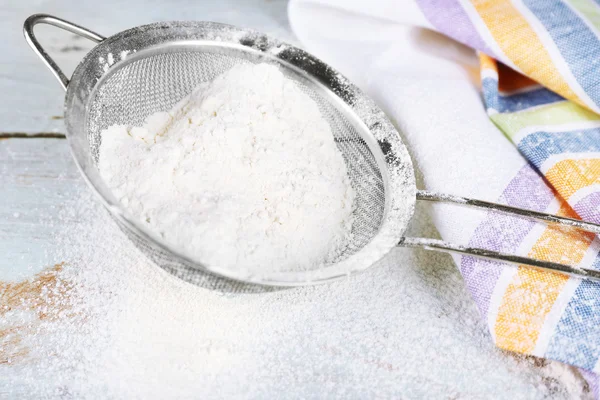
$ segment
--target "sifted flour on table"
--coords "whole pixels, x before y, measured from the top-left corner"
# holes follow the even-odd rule
[[[275,268],[279,270],[313,269],[335,258],[347,242],[353,221],[352,212],[355,193],[351,186],[344,160],[335,143],[329,126],[313,100],[274,66],[263,64],[246,64],[236,66],[210,82],[203,83],[168,112],[158,112],[148,117],[142,127],[112,126],[102,132],[99,163],[100,173],[121,203],[136,217],[169,242],[210,265],[243,268],[253,271]]]
[[[495,349],[477,310],[461,284],[461,276],[445,255],[397,250],[370,272],[328,285],[313,286],[256,295],[223,295],[182,282],[149,262],[122,233],[80,180],[66,184],[66,195],[49,192],[50,199],[64,199],[58,212],[49,206],[40,210],[42,225],[52,230],[54,246],[48,255],[49,262],[65,261],[61,267],[42,272],[32,279],[0,287],[0,399],[262,399],[281,398],[332,399],[412,398],[451,399],[486,399],[502,392],[502,397],[517,400],[592,399],[581,378],[570,366],[523,357]],[[70,173],[75,176],[74,164],[69,163]],[[68,157],[66,145],[61,155]]]

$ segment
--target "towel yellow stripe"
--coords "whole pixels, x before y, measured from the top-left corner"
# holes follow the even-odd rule
[[[600,183],[600,159],[572,159],[559,161],[546,172],[545,176],[551,184],[560,194],[563,198],[567,200],[574,194],[581,189],[585,187]]]
[[[559,71],[536,33],[531,27],[528,22],[514,6],[507,0],[472,0],[472,4],[498,44],[506,55],[524,74],[559,94],[580,104],[584,105],[580,98],[574,93]]]
[[[526,353],[533,352],[546,318],[567,281],[568,277],[525,267],[521,267],[504,293],[498,312],[494,329],[495,333],[497,346],[507,350]],[[544,260],[572,264],[578,264],[583,258],[593,239],[593,234],[583,234],[575,230],[565,231],[555,227],[548,227],[537,241],[528,256]],[[574,212],[564,203],[557,214],[571,217],[575,217]]]

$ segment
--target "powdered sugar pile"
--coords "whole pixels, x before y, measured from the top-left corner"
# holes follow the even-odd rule
[[[235,67],[210,82],[203,83],[171,110],[150,115],[142,127],[114,126],[103,131],[99,163],[101,174],[122,204],[136,217],[165,239],[207,264],[259,271],[269,267],[284,270],[314,269],[336,258],[347,242],[353,221],[352,211],[355,194],[350,182],[344,160],[335,143],[329,126],[313,100],[274,66],[265,64],[242,64]]]

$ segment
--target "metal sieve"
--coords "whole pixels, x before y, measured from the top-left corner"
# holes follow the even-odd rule
[[[478,200],[417,190],[412,162],[398,132],[377,105],[339,73],[309,53],[255,31],[209,22],[162,22],[133,28],[106,38],[75,24],[44,14],[36,14],[25,20],[24,33],[29,44],[51,70],[66,91],[65,120],[68,140],[74,157],[84,177],[103,202],[118,225],[143,253],[165,270],[189,283],[224,292],[258,292],[286,287],[328,282],[367,269],[396,246],[415,247],[474,256],[534,267],[600,281],[600,271],[448,243],[441,240],[403,237],[414,210],[416,200],[448,202],[503,212],[531,219],[568,226],[599,233],[600,225]],[[96,166],[102,130],[114,124],[140,125],[151,113],[168,110],[200,83],[211,80],[237,63],[273,63],[316,102],[331,128],[335,141],[347,164],[350,180],[356,192],[355,217],[350,241],[335,262],[309,271],[266,271],[258,275],[204,263],[167,243],[134,218],[122,207],[102,180]],[[39,44],[33,32],[34,25],[48,23],[99,43],[82,59],[70,81]]]

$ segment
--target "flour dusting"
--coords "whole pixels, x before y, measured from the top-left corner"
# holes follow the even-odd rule
[[[336,145],[328,123],[323,117],[314,101],[274,66],[265,64],[243,64],[234,67],[210,82],[203,83],[168,112],[159,112],[149,116],[142,127],[118,125],[102,131],[99,164],[101,174],[118,199],[132,214],[167,241],[207,264],[256,272],[264,269],[289,270],[315,269],[336,259],[348,241],[353,221],[352,213],[355,193],[351,185],[344,160]]]
[[[0,398],[49,399],[105,399],[282,398],[292,393],[298,398],[391,398],[403,395],[407,398],[488,398],[497,392],[510,399],[591,399],[581,379],[572,368],[550,360],[539,367],[539,361],[495,350],[470,298],[460,284],[461,278],[455,268],[438,263],[421,265],[408,252],[400,251],[371,271],[333,284],[254,295],[224,296],[180,281],[149,262],[121,232],[81,181],[51,223],[56,229],[54,249],[48,256],[52,263],[64,260],[62,265],[39,274],[39,278],[0,289],[0,325],[6,334],[0,341]]]

